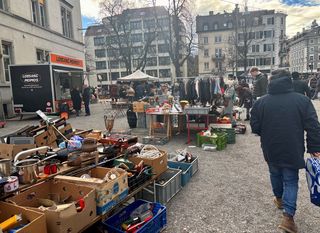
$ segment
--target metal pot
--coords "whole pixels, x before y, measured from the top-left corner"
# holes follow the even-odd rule
[[[11,160],[9,159],[1,159],[0,162],[0,173],[7,177],[10,176],[11,172]]]
[[[23,184],[28,184],[36,182],[38,178],[39,172],[39,164],[44,161],[52,158],[57,156],[57,154],[52,155],[42,160],[38,159],[27,159],[19,161],[19,157],[24,154],[28,154],[34,152],[42,150],[49,149],[49,147],[45,146],[41,147],[24,151],[21,152],[16,155],[14,159],[14,166],[17,168],[19,176],[19,182]]]

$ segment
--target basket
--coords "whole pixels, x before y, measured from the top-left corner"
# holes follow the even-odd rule
[[[181,161],[182,163],[191,164],[192,168],[191,167],[192,172],[192,176],[195,175],[196,171],[197,172],[199,168],[198,162],[199,164],[198,160],[198,156],[192,156],[191,162],[190,163],[183,161]],[[169,161],[178,162],[173,159],[178,155],[172,154],[168,154],[168,159]]]
[[[182,186],[184,186],[188,183],[192,176],[192,168],[191,164],[179,162],[168,161],[168,167],[171,168],[178,169],[182,170],[181,178],[181,182]]]
[[[112,216],[103,222],[104,229],[109,233],[124,233],[126,232],[121,229],[121,224],[130,218],[130,214],[136,209],[140,206],[146,203],[150,203],[146,201],[142,200],[138,200],[133,203],[129,205]],[[162,205],[159,203],[151,203],[153,205],[153,218],[136,231],[134,232],[137,233],[158,233],[167,225],[166,207]]]
[[[149,180],[151,179],[152,175],[152,167],[150,166],[145,166],[145,171],[140,174],[136,175],[136,174],[130,177],[128,177],[128,181],[129,193],[133,192],[133,191],[141,186]]]
[[[227,135],[227,143],[230,144],[235,144],[236,142],[236,133],[234,128],[228,129],[224,128],[226,129],[219,128],[221,129],[213,129],[213,132],[216,133],[226,133]]]
[[[203,143],[204,144],[213,144],[215,145],[217,141],[217,138],[210,136],[205,136],[200,134],[202,133],[197,133],[196,136],[196,143],[198,147],[201,147]]]
[[[217,137],[218,136],[216,140],[217,150],[220,151],[225,149],[227,145],[228,136],[227,133],[216,133]]]

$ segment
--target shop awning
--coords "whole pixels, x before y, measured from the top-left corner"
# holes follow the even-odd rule
[[[158,77],[154,77],[144,73],[142,71],[138,70],[133,73],[129,75],[124,77],[118,78],[118,81],[159,81],[159,79]]]

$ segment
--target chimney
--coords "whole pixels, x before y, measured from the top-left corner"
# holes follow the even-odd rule
[[[213,15],[214,11],[209,11],[209,15]]]

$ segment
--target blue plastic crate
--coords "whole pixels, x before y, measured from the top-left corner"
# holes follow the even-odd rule
[[[136,200],[135,202],[129,205],[125,208],[121,210],[109,218],[107,220],[103,221],[104,229],[108,231],[108,233],[124,233],[126,232],[121,229],[121,224],[130,218],[130,214],[137,208],[141,205],[149,202],[142,200]],[[152,203],[153,205],[153,213],[154,217],[148,222],[135,232],[137,233],[158,233],[167,225],[166,207],[162,205],[159,203]]]
[[[168,164],[169,168],[173,168],[182,170],[181,181],[182,186],[185,186],[189,181],[192,176],[192,165],[188,163],[177,162],[173,161],[168,161]]]

